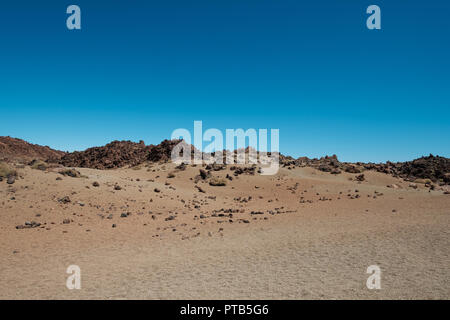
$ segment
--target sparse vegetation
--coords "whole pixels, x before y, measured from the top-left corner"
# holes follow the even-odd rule
[[[5,162],[0,162],[0,177],[5,178],[7,178],[11,176],[17,176],[17,172],[15,169]]]
[[[46,162],[39,160],[34,160],[30,163],[30,167],[33,169],[45,171],[48,167],[48,164]]]
[[[226,180],[222,178],[214,177],[210,179],[209,184],[212,186],[226,186]]]
[[[65,176],[69,176],[75,178],[80,178],[81,176],[80,172],[74,169],[65,169],[61,171],[58,172],[61,174]]]

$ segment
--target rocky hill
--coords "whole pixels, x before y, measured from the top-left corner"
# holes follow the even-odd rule
[[[150,146],[146,146],[142,140],[138,143],[127,141],[114,141],[104,146],[90,148],[84,151],[78,151],[66,154],[61,158],[60,163],[68,167],[81,167],[97,169],[109,169],[118,168],[126,166],[135,166],[147,160],[150,153]]]
[[[49,160],[49,159],[56,160],[60,159],[66,153],[61,151],[55,150],[47,146],[42,146],[34,144],[29,143],[23,140],[6,136],[0,136],[0,159],[13,160],[30,160],[32,159]]]
[[[129,141],[114,141],[104,146],[90,148],[84,151],[68,153],[61,158],[60,163],[65,166],[72,167],[81,167],[99,169],[110,169],[134,166],[138,165],[146,161],[155,162],[167,162],[171,157],[171,153],[173,149],[181,140],[165,140],[157,145],[145,145],[144,140],[137,143]],[[193,147],[191,146],[191,152],[193,152]]]

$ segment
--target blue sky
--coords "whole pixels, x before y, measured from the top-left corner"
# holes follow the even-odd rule
[[[0,108],[2,117],[0,135],[9,135],[58,149],[72,151],[105,144],[116,139],[158,143],[178,128],[193,129],[193,120],[202,120],[204,129],[211,128],[276,128],[280,130],[280,148],[282,153],[296,156],[318,157],[335,153],[343,161],[404,161],[431,153],[450,157],[450,2],[443,0],[418,1],[414,0],[364,1],[235,0],[93,1],[1,1],[0,8]],[[72,32],[66,28],[66,7],[71,4],[80,5],[82,13],[82,30]],[[373,3],[381,7],[382,30],[366,29],[366,8]]]

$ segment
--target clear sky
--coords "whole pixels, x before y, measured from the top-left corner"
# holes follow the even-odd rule
[[[335,153],[342,161],[404,161],[431,153],[450,157],[450,0],[372,0],[368,1],[352,0],[219,0],[109,1],[75,0],[41,1],[5,0],[0,3],[0,133],[58,149],[72,151],[105,144],[116,139],[158,143],[178,128],[193,129],[193,120],[202,120],[205,129],[210,128],[278,128],[280,132],[280,149],[283,154],[314,157]],[[82,30],[71,31],[66,28],[66,7],[71,4],[80,5],[82,14]],[[365,9],[372,4],[381,6],[382,30],[367,30]]]

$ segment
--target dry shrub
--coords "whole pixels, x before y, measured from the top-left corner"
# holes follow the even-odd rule
[[[0,162],[0,177],[4,178],[8,178],[10,176],[17,176],[18,174],[16,170],[8,164],[5,162]]]

